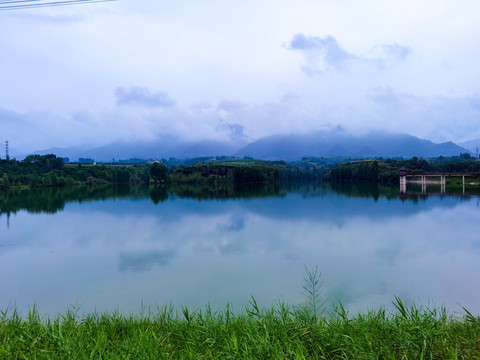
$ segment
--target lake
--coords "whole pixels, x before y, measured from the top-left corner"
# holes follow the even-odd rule
[[[290,187],[260,186],[214,188],[180,187],[169,189],[141,187],[79,187],[55,189],[37,189],[0,193],[0,309],[15,307],[24,313],[35,303],[43,314],[55,315],[77,306],[81,313],[118,310],[122,313],[138,313],[142,306],[154,308],[166,304],[203,308],[207,303],[216,308],[231,304],[234,310],[241,311],[253,296],[260,305],[269,306],[280,299],[289,304],[302,304],[302,289],[305,267],[311,268],[317,265],[322,274],[322,292],[326,295],[329,307],[340,302],[353,313],[381,306],[391,309],[395,294],[407,303],[447,307],[451,313],[462,311],[462,305],[474,313],[480,313],[480,289],[477,284],[480,271],[480,214],[479,197],[474,194],[439,194],[433,186],[425,195],[414,188],[401,195],[397,187],[362,186],[326,184],[298,184]]]

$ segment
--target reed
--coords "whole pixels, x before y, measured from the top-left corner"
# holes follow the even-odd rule
[[[382,308],[350,317],[340,304],[336,312],[326,316],[305,307],[296,307],[280,302],[269,308],[260,308],[253,297],[250,303],[241,314],[234,314],[228,306],[221,310],[214,310],[209,306],[194,312],[184,306],[179,312],[170,306],[144,310],[138,315],[125,316],[117,312],[99,314],[95,313],[80,317],[77,308],[54,318],[42,317],[36,307],[30,309],[27,316],[22,318],[16,309],[7,309],[0,314],[0,359],[203,359],[207,358],[230,359],[248,358],[269,359],[480,359],[480,319],[466,310],[463,316],[449,316],[445,308],[433,309],[406,305],[397,297],[394,302],[396,312],[389,314]]]
[[[396,310],[389,314],[382,308],[350,316],[341,303],[327,314],[320,281],[321,275],[317,267],[306,270],[303,288],[306,302],[299,306],[290,306],[279,300],[269,308],[260,307],[253,296],[241,314],[232,312],[228,305],[223,309],[215,310],[208,306],[194,311],[184,306],[178,312],[171,304],[153,309],[142,307],[137,315],[122,315],[117,311],[109,313],[93,313],[79,317],[79,307],[74,307],[65,314],[52,318],[41,316],[37,307],[33,306],[24,318],[16,309],[10,308],[0,312],[0,359],[480,359],[480,318],[464,308],[464,315],[450,316],[445,308],[431,308],[405,304],[396,296],[393,304]]]

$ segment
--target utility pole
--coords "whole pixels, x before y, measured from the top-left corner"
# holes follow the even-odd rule
[[[5,141],[6,147],[6,160],[9,161],[9,141],[7,140]]]
[[[477,145],[476,150],[476,157],[478,160],[479,156],[479,148]]]

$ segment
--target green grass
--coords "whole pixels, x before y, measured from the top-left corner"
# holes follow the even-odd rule
[[[382,308],[353,316],[349,315],[341,303],[327,316],[318,267],[310,269],[306,268],[306,275],[303,287],[305,302],[302,306],[289,306],[279,301],[270,308],[260,308],[254,298],[241,314],[234,314],[228,305],[222,310],[214,311],[208,306],[201,310],[192,311],[184,306],[179,312],[168,306],[158,308],[154,311],[142,309],[139,315],[124,316],[117,312],[100,314],[95,313],[80,317],[77,308],[55,318],[40,317],[38,309],[33,307],[24,318],[14,309],[0,312],[0,359],[480,359],[480,319],[466,310],[463,317],[449,316],[445,308],[433,309],[407,306],[396,296],[394,303],[396,311],[389,314]]]
[[[233,314],[228,307],[220,311],[214,311],[209,307],[196,311],[184,308],[177,312],[167,306],[153,311],[145,311],[140,315],[125,316],[118,313],[91,314],[80,318],[74,310],[54,318],[42,318],[36,308],[31,309],[25,319],[14,310],[4,312],[0,319],[0,359],[455,359],[480,359],[480,319],[467,312],[461,317],[450,317],[444,309],[431,309],[405,306],[399,298],[395,300],[396,312],[388,315],[383,308],[350,317],[340,303],[332,315],[324,316],[322,311],[313,313],[305,307],[290,307],[280,303],[270,308],[260,309],[254,298],[242,314]]]

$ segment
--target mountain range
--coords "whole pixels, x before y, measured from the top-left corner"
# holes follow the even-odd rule
[[[384,132],[372,132],[361,135],[353,135],[341,132],[319,132],[302,135],[278,135],[260,139],[247,145],[239,151],[239,155],[246,155],[263,159],[272,159],[295,160],[304,156],[332,156],[373,157],[411,157],[415,156],[422,157],[448,156],[457,155],[469,151],[451,142],[437,144],[408,134],[392,134]]]
[[[345,132],[332,130],[303,134],[276,135],[262,138],[249,143],[238,143],[223,141],[205,140],[194,142],[182,141],[172,137],[165,137],[156,141],[146,142],[115,142],[104,146],[93,148],[78,147],[64,148],[52,148],[35,152],[37,154],[46,154],[51,153],[74,160],[81,158],[92,158],[98,161],[107,161],[136,158],[145,159],[157,159],[173,157],[181,159],[186,158],[213,156],[249,156],[257,159],[294,161],[306,156],[344,156],[368,158],[373,157],[423,157],[452,156],[471,151],[452,142],[436,143],[407,134],[394,134],[383,132],[372,132],[359,135],[352,135]]]

